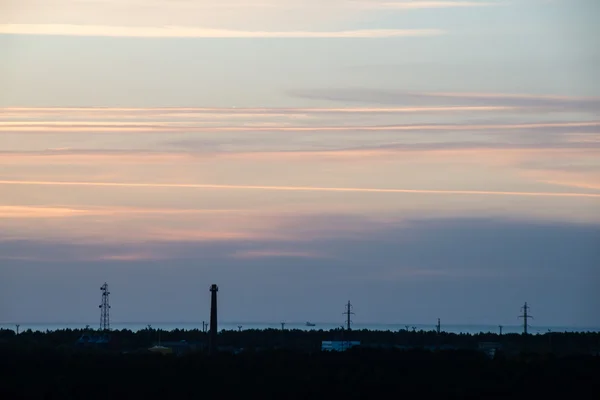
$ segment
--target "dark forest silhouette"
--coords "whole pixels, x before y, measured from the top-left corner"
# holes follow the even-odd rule
[[[220,351],[211,355],[204,349],[208,334],[200,330],[184,331],[161,331],[149,328],[135,332],[126,330],[105,332],[78,330],[63,330],[43,332],[23,331],[17,336],[13,330],[0,330],[0,361],[3,382],[0,386],[0,398],[12,399],[137,398],[199,398],[210,396],[221,398],[301,399],[310,398],[401,398],[408,396],[437,396],[441,398],[490,398],[499,399],[555,397],[572,398],[600,390],[600,358],[597,354],[600,333],[549,333],[542,335],[453,334],[433,331],[348,331],[340,329],[331,331],[267,330],[220,331],[218,337]],[[361,340],[361,346],[342,352],[322,352],[320,346],[322,340]],[[176,354],[152,354],[148,348],[159,343],[195,345],[194,350]],[[97,345],[82,343],[80,339],[85,335],[111,338],[108,342]],[[503,347],[492,356],[480,350],[480,343],[498,343]]]

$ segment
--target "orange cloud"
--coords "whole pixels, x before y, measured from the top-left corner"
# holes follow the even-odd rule
[[[564,171],[558,170],[543,170],[536,169],[523,172],[523,175],[530,177],[538,182],[554,185],[575,188],[594,190],[600,190],[600,166],[595,166],[573,171],[568,170]]]
[[[0,206],[0,218],[60,218],[77,216],[86,215],[86,211],[77,209],[58,207],[39,207],[17,206]]]
[[[316,253],[307,252],[275,250],[253,250],[249,251],[242,251],[234,252],[232,255],[233,258],[249,259],[258,258],[283,257],[296,258],[321,258],[325,257]]]
[[[248,231],[222,231],[208,230],[186,229],[179,229],[159,228],[140,235],[142,240],[146,241],[165,242],[209,242],[251,240],[265,239],[274,240],[282,239],[279,235],[269,233]]]
[[[444,31],[437,29],[374,29],[338,31],[250,31],[202,28],[181,26],[162,26],[150,27],[128,26],[95,25],[55,24],[2,24],[0,28],[0,34],[80,36],[156,38],[379,38],[433,36],[442,35]]]
[[[94,164],[104,163],[121,164],[132,164],[137,165],[141,164],[168,163],[172,163],[186,161],[192,161],[196,158],[193,154],[182,152],[155,152],[133,151],[106,151],[48,150],[50,151],[30,152],[0,152],[0,164],[18,165],[21,164],[41,164],[45,165]]]
[[[412,107],[341,107],[329,108],[325,107],[319,108],[276,108],[254,107],[186,107],[182,108],[172,107],[125,108],[79,107],[68,108],[64,107],[44,107],[36,108],[12,107],[0,108],[0,116],[20,117],[52,115],[73,115],[106,116],[121,116],[168,115],[175,114],[179,115],[194,114],[219,115],[241,115],[245,116],[270,115],[279,116],[293,114],[300,114],[353,113],[401,113],[483,111],[514,111],[520,107],[508,106],[414,106]]]
[[[547,180],[538,180],[538,182],[548,183],[549,184],[563,186],[578,188],[597,190],[600,190],[600,183],[592,183],[577,181],[567,181]]]
[[[136,262],[134,261],[153,260],[162,258],[153,254],[137,253],[127,253],[129,254],[104,255],[86,260],[89,261],[129,261]]]
[[[131,216],[141,215],[145,216],[150,215],[204,215],[227,214],[249,214],[255,212],[251,210],[229,209],[194,209],[150,208],[118,207],[69,208],[67,207],[31,206],[16,206],[0,205],[0,218],[56,218],[118,215]]]
[[[275,186],[241,185],[202,184],[136,183],[114,182],[78,182],[44,181],[20,181],[0,180],[0,185],[28,185],[51,186],[84,186],[137,188],[152,187],[198,189],[239,190],[295,191],[326,192],[357,192],[361,193],[414,194],[460,195],[503,196],[540,197],[563,197],[600,198],[600,194],[590,193],[556,192],[529,192],[507,191],[462,190],[447,190],[397,189],[365,188],[312,187],[300,186]]]
[[[252,132],[261,130],[262,126],[252,126],[248,124],[244,126],[197,126],[184,122],[147,123],[143,122],[120,122],[116,123],[80,122],[6,122],[0,123],[0,132],[34,132],[38,133],[53,132],[67,133],[72,132],[162,132],[166,133],[173,132]],[[359,131],[462,131],[485,130],[506,130],[556,128],[600,127],[600,121],[578,121],[576,122],[564,122],[546,123],[542,122],[514,124],[442,124],[359,126],[269,126],[266,130],[270,132],[300,132]]]
[[[562,146],[546,147],[540,143],[539,147],[515,144],[457,143],[449,142],[382,146],[378,148],[356,148],[321,150],[288,150],[256,151],[233,150],[229,151],[175,151],[159,152],[128,150],[101,150],[51,149],[44,151],[16,151],[0,152],[0,164],[11,165],[30,165],[34,164],[49,165],[92,164],[170,164],[193,163],[204,160],[208,157],[259,161],[305,159],[321,159],[325,160],[371,158],[376,160],[393,159],[397,161],[418,160],[423,161],[426,156],[437,163],[448,161],[498,163],[505,165],[512,165],[516,162],[530,158],[549,157],[580,157],[584,156],[597,157],[600,148],[582,145],[577,141],[570,141]]]

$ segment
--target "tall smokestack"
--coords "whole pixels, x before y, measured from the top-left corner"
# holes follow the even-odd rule
[[[217,297],[218,287],[216,284],[212,284],[210,288],[211,296],[211,308],[210,321],[209,344],[209,353],[212,354],[216,353],[217,349]]]

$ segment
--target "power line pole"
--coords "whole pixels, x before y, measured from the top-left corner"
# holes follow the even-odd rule
[[[525,302],[523,307],[521,307],[523,314],[519,316],[519,318],[523,318],[523,334],[526,335],[528,334],[527,328],[528,330],[528,318],[532,318],[533,320],[533,316],[527,314],[530,307],[527,304],[527,302]]]
[[[502,331],[503,327],[502,325],[499,325],[499,335],[501,336],[502,335]]]
[[[16,335],[19,335],[19,329],[20,325],[18,324],[16,324]]]
[[[102,302],[99,308],[101,308],[100,329],[102,331],[106,331],[110,330],[110,326],[109,311],[110,310],[109,299],[110,292],[108,290],[108,286],[106,282],[99,288],[102,292]]]
[[[350,331],[351,329],[351,323],[352,323],[351,319],[351,315],[352,315],[356,314],[350,310],[352,310],[352,306],[350,302],[349,300],[348,303],[346,305],[346,311],[342,314],[347,315],[347,330]]]
[[[285,322],[281,322],[281,329],[282,331],[285,330],[285,325],[286,323]]]
[[[437,327],[436,325],[437,334],[439,335],[441,331],[441,325],[440,318],[438,318]]]

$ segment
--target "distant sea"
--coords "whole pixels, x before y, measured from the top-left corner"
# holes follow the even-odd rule
[[[111,330],[127,330],[136,331],[145,329],[150,325],[152,329],[158,329],[169,331],[177,329],[184,330],[202,329],[202,322],[195,323],[189,322],[116,322],[111,324]],[[19,332],[30,330],[43,332],[66,329],[84,329],[87,325],[89,329],[99,329],[99,323],[28,323],[24,322],[19,324]],[[398,331],[404,329],[429,331],[437,329],[434,324],[387,324],[365,323],[354,323],[351,328],[355,330]],[[447,325],[441,324],[441,330],[445,332],[474,334],[479,333],[499,333],[499,325]],[[543,334],[549,332],[600,332],[600,327],[539,326],[531,325],[527,331],[532,334]],[[242,330],[253,329],[281,329],[281,323],[226,322],[219,323],[219,330],[238,330],[240,325]],[[342,327],[342,323],[324,323],[314,322],[315,326],[306,326],[306,323],[285,323],[285,329],[311,330],[329,330]],[[523,325],[502,325],[502,333],[522,333]],[[0,328],[16,330],[16,323],[1,323]]]

